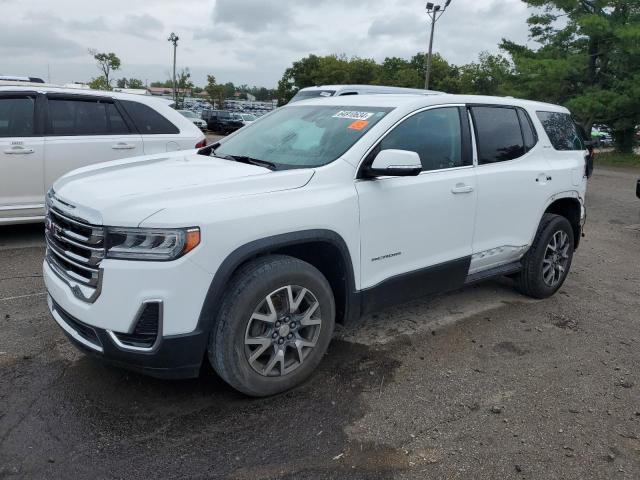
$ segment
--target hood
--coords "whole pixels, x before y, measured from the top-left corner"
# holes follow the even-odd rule
[[[151,215],[176,203],[190,200],[212,202],[223,199],[299,188],[307,184],[314,174],[312,169],[273,171],[266,168],[217,158],[199,155],[193,151],[143,157],[104,163],[73,171],[59,179],[53,186],[56,197],[63,201],[90,211],[95,222],[108,225],[135,226]]]

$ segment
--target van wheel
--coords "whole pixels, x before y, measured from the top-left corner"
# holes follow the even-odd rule
[[[572,226],[565,217],[553,214],[545,214],[538,228],[533,244],[522,260],[523,269],[515,278],[517,290],[526,295],[539,299],[546,298],[554,294],[562,285],[565,280],[570,268],[574,251],[574,239]]]
[[[215,371],[232,387],[248,395],[258,397],[272,395],[288,390],[304,381],[316,368],[326,352],[332,336],[335,320],[335,306],[333,294],[329,283],[319,270],[304,261],[288,256],[275,255],[250,261],[234,275],[226,292],[208,346],[208,357]]]

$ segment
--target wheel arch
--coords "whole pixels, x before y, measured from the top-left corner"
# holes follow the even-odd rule
[[[574,235],[574,248],[576,251],[580,243],[581,233],[581,218],[582,204],[578,196],[572,195],[566,195],[568,196],[556,197],[558,196],[552,198],[543,213],[551,213],[565,217],[571,224]]]
[[[352,259],[346,243],[340,235],[330,230],[306,230],[268,237],[256,240],[239,247],[226,257],[218,269],[209,287],[198,321],[198,329],[208,333],[214,324],[226,286],[233,275],[241,266],[256,258],[272,254],[288,255],[310,263],[323,273],[331,285],[336,302],[336,323],[342,323],[360,315],[360,308],[355,291],[355,279]]]

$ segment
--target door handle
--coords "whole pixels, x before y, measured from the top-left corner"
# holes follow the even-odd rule
[[[451,192],[454,194],[464,194],[473,192],[474,188],[471,186],[460,183],[453,188],[452,188]]]
[[[135,149],[137,145],[122,142],[116,144],[112,146],[112,149],[117,150],[128,150]]]
[[[27,148],[20,146],[14,146],[14,147],[7,149],[4,150],[4,153],[8,155],[19,155],[32,154],[36,151],[32,148]]]

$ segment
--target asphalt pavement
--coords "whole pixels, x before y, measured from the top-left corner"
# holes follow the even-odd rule
[[[509,279],[499,279],[371,315],[338,330],[320,370],[301,387],[281,395],[256,401],[229,389],[208,367],[197,380],[160,381],[107,366],[76,351],[47,313],[41,270],[43,251],[42,225],[0,228],[0,479],[114,478],[345,479],[636,479],[640,477],[640,203],[634,193],[640,170],[597,168],[589,187],[586,235],[564,286],[553,298],[537,302],[515,293]]]

